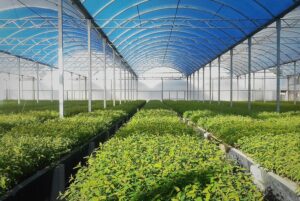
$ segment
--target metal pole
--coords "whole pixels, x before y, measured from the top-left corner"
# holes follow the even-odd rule
[[[122,69],[120,65],[119,70],[119,104],[122,104],[122,74],[121,76],[122,72]]]
[[[21,86],[20,79],[21,74],[20,76],[21,73],[20,60],[20,59],[18,56],[17,60],[18,66],[18,104],[20,104],[21,93],[20,90],[21,87],[20,84]]]
[[[103,108],[105,109],[107,105],[106,102],[107,97],[105,96],[107,95],[106,92],[106,40],[107,39],[103,38],[103,47],[104,63],[104,78],[103,82],[104,86],[103,85],[104,89],[104,95]]]
[[[129,70],[127,70],[127,100],[130,100],[130,80],[128,79],[130,79],[129,75],[130,77],[129,72]]]
[[[126,84],[126,71],[125,67],[123,72],[124,86],[124,99],[125,103],[126,101],[127,96],[126,98],[127,94],[126,87],[127,89]]]
[[[163,95],[164,91],[163,82],[163,78],[161,78],[161,103],[163,100]]]
[[[255,82],[255,72],[253,72],[253,79],[252,77],[253,81],[252,85],[253,83],[252,92],[252,101],[255,101],[256,97],[255,98],[256,93]]]
[[[40,82],[39,73],[39,63],[36,63],[37,71],[36,72],[37,80],[37,84],[36,82],[37,86],[37,99],[36,100],[38,104],[39,102],[39,87],[40,83],[38,82]]]
[[[62,8],[63,10],[62,4],[62,0],[58,0],[58,60],[59,78],[59,114],[62,119],[64,115],[64,74],[63,55],[63,21]]]
[[[221,60],[219,55],[218,60],[218,104],[220,104],[220,87],[221,89],[220,80],[220,68]]]
[[[193,92],[192,90],[192,100],[195,100],[195,73],[193,73],[193,77],[192,88]]]
[[[287,101],[290,101],[289,92],[290,91],[289,86],[289,79],[290,81],[289,77],[290,78],[287,74]]]
[[[32,95],[32,99],[35,100],[35,86],[34,81],[35,83],[35,77],[33,77],[32,80],[32,91],[33,91]]]
[[[85,96],[85,100],[87,100],[87,77],[84,77],[84,86]]]
[[[138,100],[138,85],[139,87],[138,82],[138,77],[136,77],[136,100]]]
[[[24,75],[22,75],[21,78],[21,93],[22,91],[21,96],[23,100],[24,98]]]
[[[74,90],[73,85],[73,72],[70,72],[71,76],[71,99],[74,100],[74,91],[73,88]]]
[[[237,76],[237,101],[239,101],[239,76]]]
[[[54,98],[53,89],[53,68],[51,68],[51,101],[52,103]]]
[[[78,75],[78,84],[79,92],[79,96],[78,96],[81,101],[83,98],[82,99],[83,95],[82,97],[81,83],[81,75]]]
[[[209,97],[210,105],[212,102],[212,79],[211,72],[212,66],[210,61],[209,68]]]
[[[201,70],[198,70],[197,73],[197,99],[199,102],[200,98],[200,75],[199,77],[200,72],[199,71]]]
[[[263,73],[263,102],[266,102],[266,93],[265,95],[266,91],[266,71],[264,68]]]
[[[280,42],[281,21],[279,18],[276,22],[277,38],[277,54],[276,71],[276,89],[276,111],[279,112],[280,112],[280,73],[281,75],[280,70],[280,44],[281,40]]]
[[[187,83],[186,88],[186,100],[190,99],[188,98],[189,90],[189,76],[187,76],[187,80],[186,85]]]
[[[7,94],[8,99],[10,99],[10,73],[8,73],[8,81],[7,92],[8,96]]]
[[[293,74],[294,78],[294,88],[293,86],[294,90],[293,92],[295,93],[293,93],[294,97],[293,96],[294,102],[295,106],[296,105],[297,99],[296,94],[297,96],[296,89],[296,62],[294,62],[294,76]]]
[[[91,112],[92,110],[92,63],[91,46],[91,20],[89,19],[87,19],[87,26],[88,44],[88,112]],[[85,77],[85,99],[87,99],[86,89],[86,85],[87,77]]]
[[[231,49],[230,52],[230,107],[234,106],[233,105],[233,49]]]
[[[202,99],[204,103],[205,101],[205,66],[204,65],[203,70],[202,74],[203,72],[202,77],[202,94],[203,98]]]
[[[250,112],[251,108],[251,50],[252,42],[251,38],[252,40],[251,36],[249,39],[248,37],[248,109]]]
[[[115,53],[113,49],[113,106],[117,105],[116,104],[116,83],[115,70],[116,72],[115,65]]]

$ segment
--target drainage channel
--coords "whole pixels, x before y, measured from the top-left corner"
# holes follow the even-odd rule
[[[69,180],[72,175],[76,174],[77,170],[75,167],[80,163],[85,164],[87,155],[88,156],[98,147],[100,143],[103,143],[111,138],[120,127],[128,121],[136,112],[129,114],[125,117],[119,120],[112,125],[107,131],[101,132],[92,138],[84,144],[76,148],[53,165],[47,167],[43,169],[38,171],[34,174],[17,185],[9,191],[4,196],[0,198],[0,201],[22,201],[26,200],[35,201],[53,201],[57,200],[59,193],[64,191],[69,185]],[[136,111],[138,111],[144,105],[140,105]]]
[[[199,134],[208,140],[215,144],[219,145],[220,149],[225,153],[228,158],[237,162],[237,164],[244,168],[249,172],[250,172],[253,177],[253,181],[256,186],[264,193],[266,200],[273,201],[300,201],[300,193],[298,192],[300,188],[296,183],[292,181],[287,178],[284,178],[272,172],[265,170],[260,164],[256,163],[253,159],[249,157],[241,151],[235,148],[224,143],[213,135],[213,134],[198,126],[193,122],[188,119],[182,119],[182,121],[193,127]]]

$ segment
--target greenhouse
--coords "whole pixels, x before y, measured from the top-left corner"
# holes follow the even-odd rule
[[[158,201],[232,201],[300,201],[300,5],[300,0],[107,0],[0,0],[0,201],[52,201],[56,200],[85,201],[115,200]]]

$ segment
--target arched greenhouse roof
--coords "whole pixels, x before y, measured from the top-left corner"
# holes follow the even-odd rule
[[[86,16],[74,4],[84,9],[92,19],[97,26],[92,31],[92,48],[94,53],[101,54],[102,50],[102,41],[97,29],[103,31],[115,48],[134,71],[139,74],[153,68],[173,68],[184,74],[188,75],[214,61],[219,56],[223,55],[221,59],[226,64],[228,50],[236,46],[234,54],[238,60],[235,64],[235,74],[245,74],[247,63],[245,51],[246,47],[242,42],[256,32],[261,31],[253,37],[253,70],[259,70],[269,68],[274,66],[276,62],[276,50],[274,50],[276,36],[272,38],[276,32],[272,23],[278,18],[294,9],[299,5],[299,1],[291,0],[206,0],[202,1],[190,0],[101,0],[64,0],[63,4],[64,52],[65,58],[80,54],[84,55],[87,50],[87,33]],[[0,15],[0,37],[1,42],[0,51],[54,67],[57,63],[57,0],[5,0],[1,2]],[[282,46],[282,64],[299,60],[299,35],[298,20],[287,19],[282,24],[283,35]],[[290,17],[300,16],[297,8],[296,11],[289,13]],[[267,26],[271,28],[259,31]],[[284,28],[289,28],[286,32]],[[110,47],[108,53],[111,54]]]

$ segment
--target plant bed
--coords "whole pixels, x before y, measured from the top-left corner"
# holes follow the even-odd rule
[[[72,146],[67,145],[68,148],[67,150],[56,156],[56,158],[60,158],[63,153],[69,152],[68,149],[75,150],[71,152],[73,153],[68,155],[68,157],[61,160],[59,165],[63,165],[66,177],[64,177],[67,182],[69,179],[69,175],[73,174],[75,170],[73,168],[78,164],[79,160],[83,160],[83,157],[88,155],[94,147],[97,147],[99,143],[107,140],[109,136],[102,134],[108,132],[113,133],[124,121],[127,117],[132,115],[132,111],[134,111],[134,107],[138,108],[142,106],[144,102],[138,102],[129,104],[129,109],[130,115],[116,110],[95,112],[92,113],[80,114],[74,117],[67,118],[62,120],[54,120],[59,122],[53,122],[49,121],[40,125],[35,127],[36,130],[32,129],[29,132],[26,126],[24,127],[15,128],[7,134],[12,134],[7,136],[10,137],[23,137],[24,136],[30,139],[36,137],[40,139],[48,138],[53,135],[53,139],[58,139],[62,137],[74,143]],[[80,122],[88,118],[90,123],[86,124],[84,128],[88,125],[94,127],[93,125],[97,126],[81,133],[79,126],[77,130],[77,125],[81,126]],[[15,189],[16,190],[12,190],[9,197],[14,197],[15,192],[21,192],[25,189],[20,190],[17,185]],[[68,124],[67,129],[60,129],[59,127],[57,123],[61,123],[60,122]],[[100,128],[102,135],[97,135],[96,138],[94,134],[90,134],[87,132],[93,132],[99,130]],[[100,120],[102,119],[97,120],[99,114],[102,114],[103,112],[105,121]],[[46,129],[54,125],[58,126],[51,132]],[[18,180],[25,180],[25,184],[31,177],[26,180],[26,176],[22,176]],[[73,124],[76,125],[76,133],[75,135],[71,132],[75,131],[72,127]],[[50,159],[54,162],[46,162],[51,164],[59,164],[53,161],[56,159]],[[42,174],[40,170],[37,174],[43,176],[49,174]],[[47,167],[52,171],[54,167],[51,165]],[[94,140],[90,143],[85,143],[90,139]],[[95,125],[101,122],[104,122],[100,125]],[[33,186],[34,190],[34,182],[30,182]],[[83,142],[86,145],[80,146]],[[52,132],[57,132],[54,136]],[[45,167],[45,165],[41,166],[42,164],[38,167]],[[31,172],[38,168],[35,168],[35,166]],[[1,179],[6,178],[1,175]],[[112,113],[111,117],[107,116]],[[125,103],[123,107],[127,107]],[[43,130],[47,132],[43,134]],[[24,185],[24,182],[19,183]],[[18,133],[22,133],[22,136]],[[67,134],[67,133],[71,133],[71,135]],[[29,170],[27,174],[30,174]],[[65,131],[68,132],[64,134]],[[75,148],[79,146],[79,148]],[[70,131],[69,126],[71,129]],[[39,185],[36,186],[40,187]],[[30,198],[30,192],[29,195]]]

